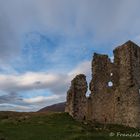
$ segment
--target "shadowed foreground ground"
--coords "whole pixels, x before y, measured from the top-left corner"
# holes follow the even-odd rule
[[[116,136],[119,131],[119,133],[132,134],[137,133],[140,131],[139,130],[116,125],[108,125],[106,126],[98,124],[90,125],[91,124],[77,122],[71,118],[68,114],[64,113],[24,113],[4,112],[0,112],[0,140],[98,140],[130,140],[128,139],[135,140],[139,140],[140,136],[130,136]],[[116,135],[114,136],[108,136],[110,135]]]

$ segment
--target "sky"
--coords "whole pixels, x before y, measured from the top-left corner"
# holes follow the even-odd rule
[[[104,54],[108,54],[110,58],[113,56],[112,52],[114,48],[124,43],[128,40],[131,40],[140,45],[140,17],[139,10],[140,0],[23,0],[0,0],[0,111],[36,111],[48,105],[65,101],[67,91],[70,85],[71,80],[78,74],[82,73],[86,75],[89,82],[91,78],[91,62],[94,52]]]

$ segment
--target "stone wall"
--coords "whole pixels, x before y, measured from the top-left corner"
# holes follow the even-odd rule
[[[140,97],[139,90],[140,70],[140,49],[137,45],[130,41],[128,41],[128,42],[119,47],[114,50],[114,54],[115,58],[114,63],[117,69],[116,69],[118,72],[118,78],[119,76],[118,82],[118,86],[114,92],[115,113],[115,117],[114,123],[126,125],[134,127],[140,127],[139,118],[140,120]]]
[[[140,47],[134,43],[129,41],[124,44],[114,49],[113,54],[114,52],[114,62],[111,62],[108,56],[94,53],[92,64],[92,79],[89,87],[91,92],[90,97],[86,98],[87,84],[86,79],[84,75],[79,75],[75,77],[71,84],[70,90],[68,91],[67,100],[66,112],[67,112],[75,118],[81,120],[85,119],[95,121],[93,122],[106,123],[123,124],[132,127],[140,127],[140,95],[139,91],[140,87]]]
[[[71,81],[71,86],[67,93],[67,100],[66,107],[65,111],[68,112],[70,112],[68,113],[76,119],[81,120],[87,119],[86,118],[87,102],[86,96],[87,88],[88,88],[87,85],[86,76],[82,74],[78,75]]]
[[[90,119],[96,122],[107,123],[107,122],[112,123],[112,118],[113,118],[112,114],[113,114],[112,102],[109,102],[112,100],[113,96],[112,91],[113,91],[113,87],[111,85],[109,88],[109,83],[112,82],[112,65],[113,65],[107,55],[96,54],[96,52],[93,57],[92,66],[92,79],[90,85],[91,94],[92,110],[92,114]]]

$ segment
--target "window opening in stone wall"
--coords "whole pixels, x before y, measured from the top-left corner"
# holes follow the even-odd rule
[[[111,81],[108,82],[108,87],[112,87],[113,86],[113,82]]]
[[[90,97],[91,92],[89,88],[89,86],[86,93],[86,97]],[[90,85],[90,83],[91,79],[87,78],[87,84]]]
[[[86,97],[90,97],[90,93],[91,95],[89,88],[86,94]]]
[[[86,117],[84,116],[83,120],[86,120]]]
[[[110,59],[113,64],[114,62],[114,56],[111,56]]]
[[[120,97],[117,97],[117,101],[119,102],[120,101]]]
[[[138,57],[137,51],[134,51],[134,55],[137,59]]]

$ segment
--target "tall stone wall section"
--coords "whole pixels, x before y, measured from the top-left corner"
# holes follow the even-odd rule
[[[67,99],[65,111],[67,112],[76,119],[78,120],[82,120],[86,119],[87,102],[86,96],[87,88],[88,88],[87,85],[86,76],[82,74],[78,75],[71,81],[71,86],[67,93]]]
[[[128,42],[119,47],[114,50],[114,57],[115,55],[114,63],[116,67],[119,74],[119,83],[114,93],[115,97],[114,96],[115,110],[115,117],[114,123],[121,124],[133,127],[140,127],[140,98],[139,89],[140,71],[140,49],[137,45],[130,41],[128,41]]]
[[[69,92],[68,90],[66,111],[75,118],[79,120],[90,120],[94,122],[104,123],[119,124],[126,125],[132,127],[140,127],[140,95],[139,91],[140,87],[140,47],[134,43],[129,41],[124,44],[118,47],[113,51],[114,55],[114,62],[112,62],[107,55],[103,55],[94,53],[92,64],[92,79],[89,87],[91,92],[90,96],[86,98],[87,84],[86,79],[84,75],[80,75],[76,76],[72,82]],[[113,85],[108,85],[111,83]]]
[[[111,80],[112,74],[111,76],[112,72],[111,69],[113,64],[111,62],[107,55],[103,55],[97,54],[95,53],[93,58],[92,65],[92,79],[90,84],[91,96],[90,94],[91,101],[92,113],[91,118],[87,118],[90,120],[94,120],[92,121],[104,123],[108,122],[112,123],[113,116],[112,115],[114,110],[113,110],[112,106],[112,102],[108,102],[111,101],[113,99],[113,95],[112,91],[113,91],[112,87],[110,87],[108,86],[109,82],[113,82]],[[90,113],[89,111],[88,114]]]

